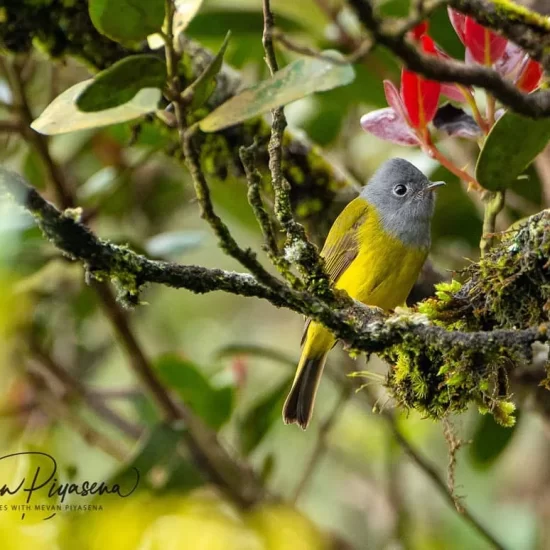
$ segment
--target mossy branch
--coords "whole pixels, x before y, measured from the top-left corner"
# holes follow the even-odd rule
[[[151,260],[128,249],[100,239],[78,221],[74,210],[60,212],[19,176],[0,168],[0,187],[33,216],[47,238],[68,256],[83,263],[90,277],[113,281],[119,289],[121,300],[127,304],[137,304],[140,290],[147,283],[156,283],[201,293],[219,290],[240,295],[265,299],[277,307],[284,307],[325,324],[351,351],[380,354],[395,366],[388,372],[387,387],[401,405],[418,409],[432,417],[441,418],[450,412],[463,410],[472,400],[496,414],[503,423],[511,422],[506,406],[508,396],[494,393],[493,375],[502,367],[520,369],[531,363],[533,342],[546,342],[549,337],[545,304],[550,301],[550,289],[547,264],[550,257],[550,212],[546,211],[530,218],[518,231],[494,246],[479,263],[470,266],[467,283],[440,286],[438,297],[422,302],[416,312],[398,312],[388,317],[373,309],[344,299],[336,306],[310,292],[296,290],[275,278],[262,282],[252,275]]]

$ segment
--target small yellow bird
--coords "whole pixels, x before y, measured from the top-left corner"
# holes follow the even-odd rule
[[[432,191],[446,183],[442,182],[431,182],[416,168],[405,159],[395,158],[384,163],[372,177],[359,196],[347,205],[332,226],[321,253],[325,260],[326,270],[335,288],[345,290],[352,298],[368,305],[375,306],[387,311],[404,304],[427,257],[430,245],[430,227],[434,209],[434,196]],[[330,331],[319,324],[308,320],[302,340],[303,350],[292,387],[283,408],[283,419],[286,424],[296,423],[305,430],[311,418],[315,397],[327,355],[337,341]]]

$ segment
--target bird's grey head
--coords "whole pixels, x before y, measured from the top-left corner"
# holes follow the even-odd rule
[[[425,175],[409,162],[400,158],[394,158],[384,163],[375,173],[359,195],[375,207],[385,230],[406,244],[417,247],[426,248],[430,246],[430,224],[434,209],[435,199],[433,190],[445,182],[430,182]]]

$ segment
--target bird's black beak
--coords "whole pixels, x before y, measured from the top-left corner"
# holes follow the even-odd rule
[[[430,183],[426,188],[427,190],[432,191],[442,186],[446,185],[446,182],[442,181],[438,181],[434,182],[430,182]]]

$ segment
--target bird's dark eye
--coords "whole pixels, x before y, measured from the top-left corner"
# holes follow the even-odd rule
[[[405,195],[408,191],[407,185],[399,184],[393,188],[393,193],[397,196],[401,197]]]

